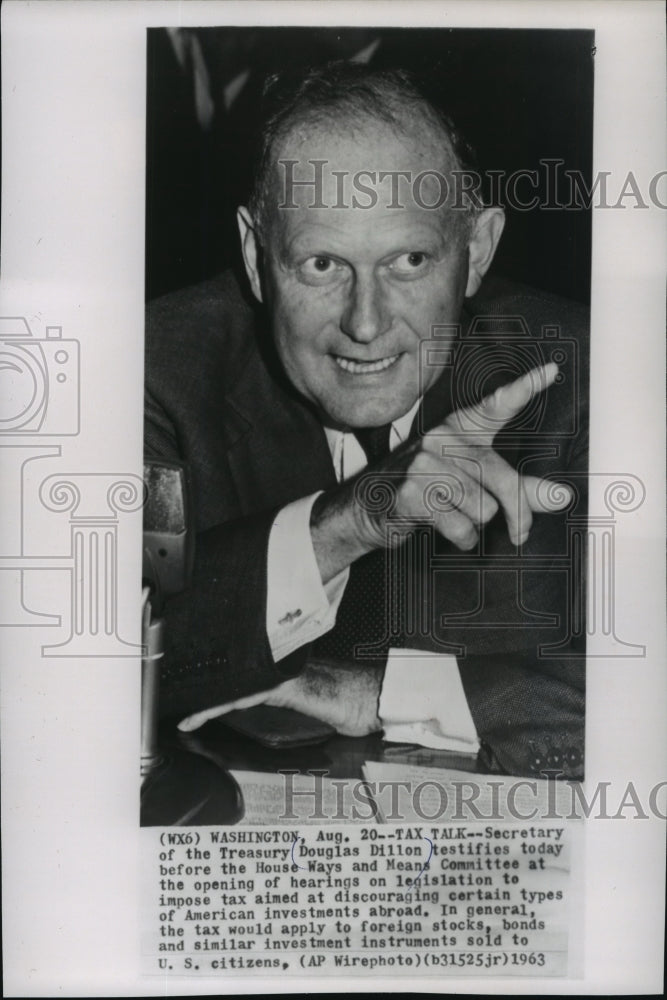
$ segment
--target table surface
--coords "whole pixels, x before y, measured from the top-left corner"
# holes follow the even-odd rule
[[[333,736],[320,744],[287,748],[270,748],[225,726],[223,720],[213,720],[194,733],[181,734],[172,720],[162,725],[160,736],[160,746],[164,758],[162,766],[145,782],[142,791],[141,825],[166,825],[227,824],[237,822],[243,811],[240,789],[228,774],[229,770],[269,773],[290,770],[307,774],[312,771],[325,772],[328,778],[362,779],[362,764],[368,761],[489,773],[490,768],[482,753],[476,757],[409,745],[386,743],[378,733],[362,737]]]

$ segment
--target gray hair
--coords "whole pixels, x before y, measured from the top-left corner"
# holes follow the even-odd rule
[[[448,143],[456,170],[476,174],[476,161],[474,151],[445,112],[427,96],[416,76],[403,69],[375,69],[366,65],[340,60],[299,71],[276,74],[268,78],[265,85],[258,133],[253,160],[252,185],[248,206],[260,236],[267,232],[272,205],[273,175],[277,147],[295,127],[307,124],[314,126],[363,120],[381,121],[401,132],[406,132],[406,122],[420,118]],[[462,203],[463,213],[470,224],[483,206],[481,198],[474,192],[466,192]]]

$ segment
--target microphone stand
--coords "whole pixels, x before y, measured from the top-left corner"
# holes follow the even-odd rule
[[[233,777],[208,758],[178,745],[178,734],[160,733],[158,723],[159,703],[160,661],[163,655],[164,619],[153,617],[150,600],[145,599],[142,621],[142,641],[145,651],[142,657],[141,700],[141,772],[140,820],[142,826],[172,826],[234,823],[240,819],[244,810],[241,792]]]
[[[174,726],[159,728],[160,663],[164,653],[165,622],[161,615],[164,598],[187,588],[191,553],[187,495],[187,477],[185,468],[177,463],[148,462],[144,469],[148,487],[148,499],[144,509],[144,575],[149,585],[143,587],[142,600],[141,730],[140,773],[141,777],[140,820],[142,826],[160,826],[233,823],[240,819],[244,810],[242,795],[232,776],[206,756],[185,749]]]
[[[158,738],[158,714],[159,702],[160,660],[164,653],[164,619],[153,619],[151,603],[149,599],[149,588],[144,588],[143,595],[142,628],[142,646],[145,651],[142,657],[141,692],[141,755],[140,772],[143,780],[162,763],[163,759],[159,751]]]

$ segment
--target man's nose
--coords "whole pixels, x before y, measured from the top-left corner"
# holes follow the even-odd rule
[[[390,321],[383,291],[375,276],[362,276],[356,275],[341,320],[341,329],[350,338],[361,343],[369,343],[389,329]]]

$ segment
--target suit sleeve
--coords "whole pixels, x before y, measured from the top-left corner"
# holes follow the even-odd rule
[[[553,673],[544,669],[535,655],[524,654],[487,656],[474,654],[467,658],[461,672],[466,695],[481,743],[486,765],[490,770],[500,770],[510,774],[544,776],[543,772],[548,771],[559,777],[578,779],[583,778],[585,689],[583,655],[574,655],[563,661]]]
[[[554,629],[529,628],[513,630],[490,651],[483,643],[460,661],[460,670],[466,696],[489,766],[513,774],[539,776],[545,770],[566,778],[582,779],[584,771],[585,699],[585,541],[577,553],[572,544],[573,520],[567,515],[536,515],[532,545],[520,591],[510,590],[512,602],[519,593],[525,612],[556,616],[559,625]],[[585,514],[587,506],[587,435],[582,433],[572,449],[565,471],[556,477],[573,487],[577,512]],[[541,559],[540,570],[530,571],[530,556],[546,554],[559,554],[551,567]],[[578,521],[580,540],[585,534],[583,519]],[[509,641],[516,644],[510,652],[506,647]],[[573,628],[578,613],[579,625]]]
[[[184,716],[242,696],[272,687],[301,670],[306,657],[306,649],[299,649],[275,663],[266,633],[266,565],[268,541],[276,511],[267,511],[259,515],[241,518],[207,528],[196,535],[194,565],[191,585],[185,592],[168,600],[165,609],[165,654],[163,659],[160,710],[162,716]],[[168,415],[152,394],[147,391],[145,409],[144,450],[146,457],[187,462],[188,458],[179,445],[178,435]]]
[[[508,444],[507,461],[526,472],[570,485],[575,499],[563,514],[536,514],[530,536],[520,553],[508,546],[502,524],[492,522],[488,550],[500,555],[501,572],[489,572],[475,594],[480,604],[489,603],[488,625],[470,630],[461,629],[457,638],[463,644],[472,631],[474,636],[458,663],[470,710],[489,766],[513,774],[539,776],[542,771],[560,772],[566,778],[581,779],[584,769],[585,677],[585,549],[587,536],[589,331],[588,316],[582,306],[493,278],[486,286],[487,301],[472,303],[471,315],[522,316],[545,358],[557,347],[563,380],[547,391],[537,441],[520,413],[514,433],[526,433],[525,446],[513,453]],[[495,447],[501,443],[504,432],[497,437]]]

